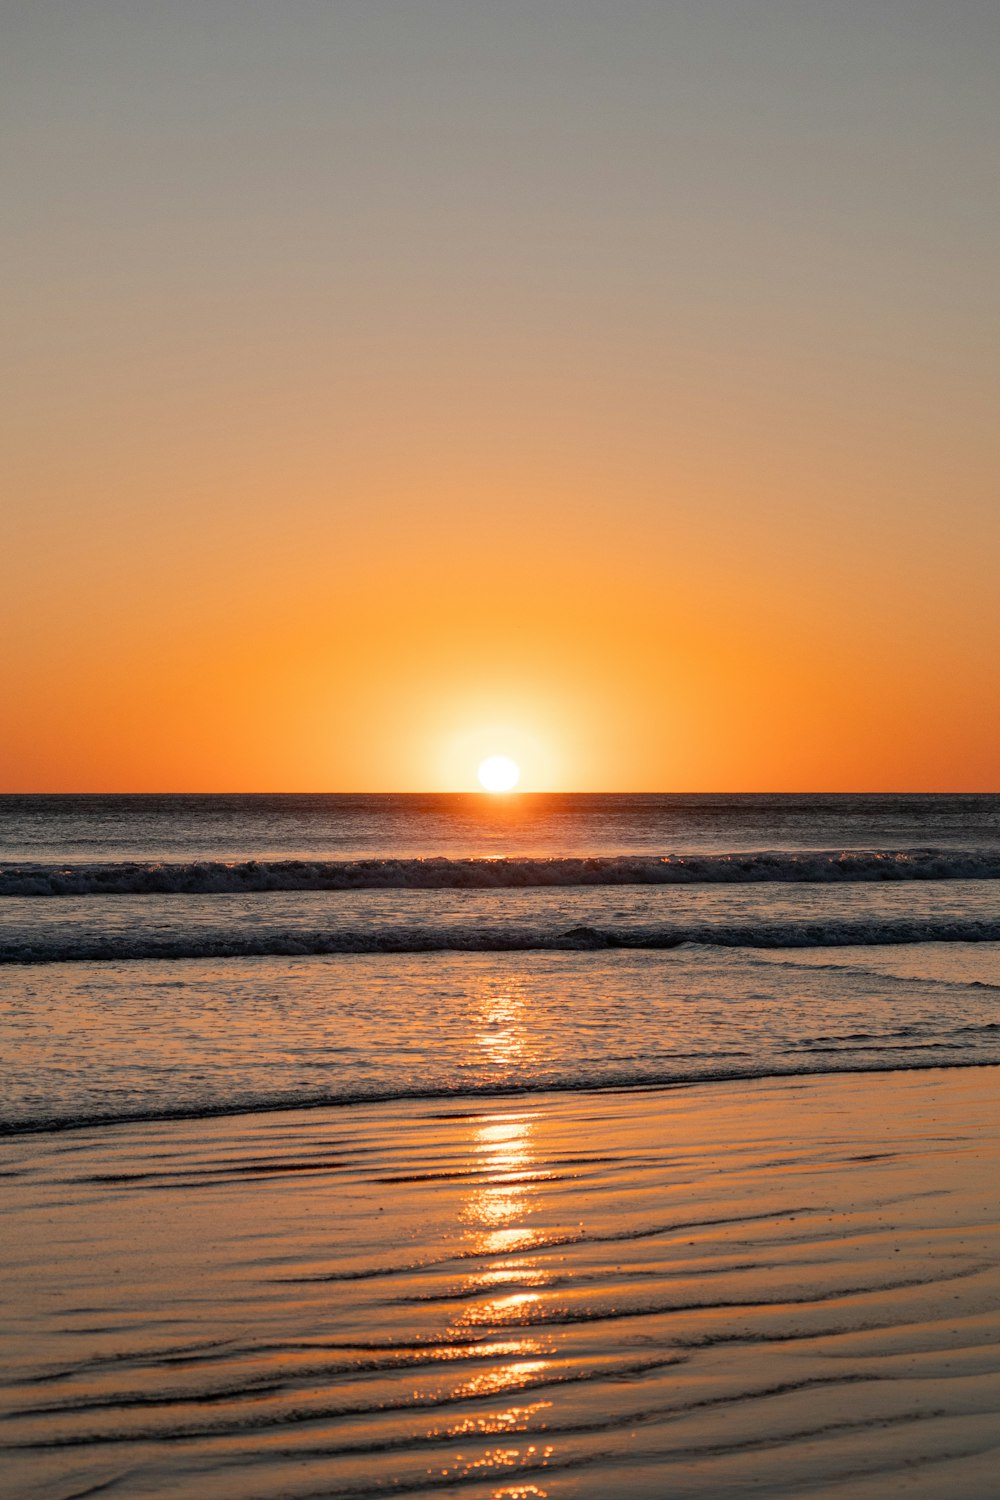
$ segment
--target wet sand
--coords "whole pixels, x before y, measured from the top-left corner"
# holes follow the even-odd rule
[[[1000,1470],[1000,1071],[979,1069],[814,1077],[630,1091],[358,1106],[208,1120],[124,1125],[3,1140],[1,1442],[5,1496],[57,1500],[96,1493],[226,1500],[457,1493],[471,1500],[693,1496],[996,1497]]]

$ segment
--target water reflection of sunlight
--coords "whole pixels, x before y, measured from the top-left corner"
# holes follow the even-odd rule
[[[490,1156],[490,1168],[495,1171],[520,1169],[531,1162],[530,1145],[523,1121],[520,1117],[506,1116],[483,1125],[477,1133],[477,1150]]]
[[[533,1326],[535,1313],[541,1300],[538,1292],[523,1292],[474,1304],[466,1309],[460,1322],[464,1328],[484,1327],[508,1329],[516,1325]]]
[[[483,1179],[465,1205],[463,1219],[480,1232],[477,1248],[482,1253],[510,1251],[525,1244],[523,1229],[514,1238],[509,1230],[528,1215],[527,1186],[536,1172],[532,1133],[536,1116],[532,1111],[506,1112],[483,1116],[477,1124],[473,1147]],[[486,1078],[499,1084],[514,1082],[530,1051],[529,1033],[530,1019],[529,999],[522,984],[515,979],[499,984],[488,978],[474,999],[474,1040]]]
[[[472,1124],[470,1155],[475,1174],[459,1213],[466,1228],[466,1253],[470,1264],[461,1285],[464,1306],[450,1332],[467,1348],[471,1334],[481,1354],[492,1346],[477,1339],[503,1329],[504,1341],[494,1362],[465,1380],[454,1394],[460,1399],[493,1399],[528,1388],[544,1379],[552,1363],[550,1352],[533,1335],[543,1294],[552,1277],[547,1267],[529,1252],[544,1237],[528,1223],[537,1207],[539,1189],[549,1174],[539,1168],[536,1134],[540,1111],[514,1108],[484,1112]],[[532,1050],[528,997],[518,985],[485,982],[477,998],[473,1032],[479,1076],[500,1086],[518,1082]],[[505,1468],[546,1466],[553,1451],[550,1445],[531,1441],[460,1456],[454,1474],[472,1475]],[[481,1434],[530,1434],[530,1424],[542,1403],[487,1412],[477,1420]],[[494,1491],[496,1500],[544,1500],[545,1490],[529,1482],[522,1484],[505,1481]],[[524,1329],[523,1336],[510,1337],[514,1329]]]
[[[531,1016],[530,1002],[522,982],[512,979],[500,985],[488,980],[475,997],[472,1017],[477,1068],[485,1082],[501,1085],[517,1083],[533,1050],[530,1026]]]
[[[538,1242],[539,1236],[535,1230],[525,1227],[503,1227],[479,1236],[476,1253],[500,1255],[529,1249]]]
[[[459,1387],[455,1393],[459,1399],[505,1393],[511,1389],[527,1385],[540,1376],[548,1363],[544,1360],[524,1360],[490,1370],[478,1373]],[[531,1408],[511,1408],[511,1411],[536,1411],[551,1403],[534,1403]]]
[[[497,1234],[512,1227],[528,1213],[528,1192],[536,1176],[532,1141],[533,1113],[485,1117],[476,1128],[473,1145],[480,1182],[470,1194],[462,1211],[463,1220],[483,1233]],[[503,1242],[495,1238],[492,1244],[481,1244],[479,1249],[499,1251]]]
[[[545,1285],[549,1278],[545,1271],[535,1268],[530,1260],[506,1259],[498,1262],[494,1262],[486,1269],[473,1272],[466,1277],[467,1285],[487,1291],[492,1290],[501,1285],[509,1285],[515,1282],[524,1285]]]
[[[501,1286],[510,1288],[508,1295],[471,1303],[462,1315],[463,1327],[530,1323],[530,1304],[539,1300],[534,1288],[546,1285],[548,1274],[524,1254],[538,1238],[523,1222],[531,1215],[533,1198],[539,1179],[532,1135],[538,1114],[531,1111],[482,1116],[476,1125],[472,1145],[480,1175],[478,1183],[469,1193],[461,1212],[476,1257],[487,1257],[489,1262],[467,1272],[463,1289],[467,1295],[488,1294]]]

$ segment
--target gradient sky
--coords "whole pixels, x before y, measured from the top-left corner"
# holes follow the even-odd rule
[[[1000,8],[986,0],[6,0],[0,6],[5,288],[0,577],[0,788],[8,790],[400,790],[473,786],[477,759],[498,750],[521,760],[527,788],[638,790],[997,790],[1000,785],[1000,495],[997,484]]]

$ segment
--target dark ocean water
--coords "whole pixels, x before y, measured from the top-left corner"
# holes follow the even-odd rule
[[[2,1124],[10,1128],[438,1094],[601,1086],[766,1074],[1000,1062],[1000,796],[97,796],[0,798],[0,953],[4,1042]]]

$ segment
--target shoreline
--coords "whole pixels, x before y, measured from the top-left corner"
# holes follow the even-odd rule
[[[488,1089],[433,1089],[402,1094],[390,1093],[280,1101],[257,1100],[245,1104],[169,1109],[90,1118],[20,1123],[0,1123],[0,1144],[24,1138],[96,1130],[103,1131],[134,1126],[287,1115],[291,1113],[389,1106],[396,1104],[422,1104],[451,1100],[466,1100],[485,1104],[562,1097],[642,1094],[721,1085],[734,1086],[808,1078],[829,1079],[859,1076],[965,1071],[972,1069],[990,1070],[1000,1067],[1000,1061],[969,1059],[949,1062],[875,1063],[866,1067],[854,1065],[837,1069],[793,1068],[752,1073],[722,1072],[659,1080],[613,1081],[606,1084],[548,1084],[544,1089],[528,1085],[492,1086]]]
[[[1000,1221],[993,1187],[1000,1164],[1000,1075],[992,1065],[818,1074],[502,1096],[464,1095],[167,1121],[6,1137],[0,1148],[6,1180],[3,1380],[10,1412],[0,1432],[13,1495],[28,1500],[106,1485],[166,1497],[444,1496],[456,1489],[470,1500],[795,1494],[869,1500],[885,1495],[995,1494],[1000,1358]]]

